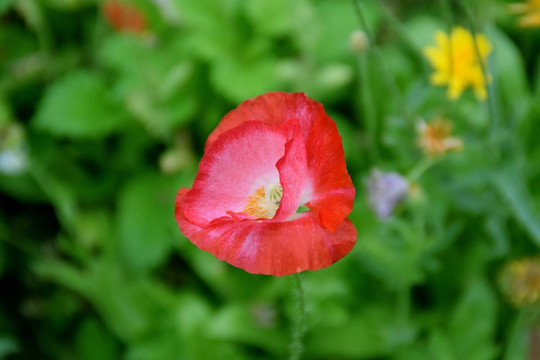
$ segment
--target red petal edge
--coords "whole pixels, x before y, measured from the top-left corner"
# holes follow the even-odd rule
[[[205,227],[197,226],[189,221],[184,214],[184,207],[183,200],[190,189],[182,188],[177,195],[175,205],[175,217],[183,234],[202,250],[210,252],[219,259],[225,261],[250,273],[281,276],[308,270],[317,270],[331,265],[349,253],[355,244],[357,234],[354,225],[346,218],[332,234],[320,226],[314,216],[310,212],[304,213],[294,220],[282,222],[242,220],[237,220],[230,218],[218,218]]]

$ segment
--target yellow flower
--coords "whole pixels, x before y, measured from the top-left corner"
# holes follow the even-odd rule
[[[438,31],[435,35],[436,46],[429,46],[424,49],[424,54],[427,58],[435,71],[430,77],[431,84],[436,85],[448,85],[448,91],[447,96],[452,100],[457,99],[467,87],[472,87],[478,99],[483,100],[487,97],[486,84],[480,61],[479,61],[471,33],[462,27],[457,26],[452,31],[450,37],[442,31]],[[492,46],[484,35],[480,34],[475,36],[475,40],[482,63],[486,64],[487,55],[491,52]],[[487,83],[491,80],[488,75]]]
[[[508,4],[508,10],[512,13],[521,15],[518,21],[518,25],[521,27],[540,27],[540,0],[529,0],[524,2],[518,3]]]
[[[440,117],[427,124],[423,121],[420,121],[417,125],[417,131],[419,135],[419,146],[423,149],[425,153],[431,156],[435,156],[442,155],[451,150],[461,151],[463,147],[462,141],[458,138],[450,136],[452,128],[452,123],[447,119]]]
[[[507,264],[503,269],[500,275],[500,283],[503,291],[510,302],[516,306],[531,305],[540,302],[540,260],[537,256],[513,261]]]

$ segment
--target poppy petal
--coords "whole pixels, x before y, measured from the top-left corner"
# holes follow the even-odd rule
[[[308,205],[317,217],[323,227],[330,231],[335,231],[339,225],[352,210],[355,193],[353,184],[347,171],[341,139],[334,121],[326,114],[322,105],[316,101],[309,98],[302,93],[271,92],[246,101],[227,114],[208,138],[206,148],[210,147],[221,135],[245,122],[254,121],[261,121],[270,126],[275,127],[292,119],[298,119],[301,134],[304,140],[307,157],[308,173],[310,184],[310,197]]]
[[[184,199],[185,216],[192,222],[202,226],[206,225],[214,219],[226,216],[228,212],[242,212],[248,201],[250,195],[258,188],[265,183],[279,183],[279,173],[276,167],[278,160],[283,157],[287,139],[283,129],[269,127],[260,122],[247,122],[227,132],[208,148],[200,162],[198,172],[191,190]]]
[[[305,146],[300,131],[301,131],[298,119],[294,118],[284,123],[280,126],[287,134],[288,141],[285,146],[285,155],[275,164],[279,172],[281,186],[283,189],[283,196],[280,202],[280,205],[272,221],[281,221],[286,220],[298,210],[302,198],[309,189],[307,188],[308,172]]]
[[[355,193],[355,189],[347,170],[341,138],[334,123],[321,107],[313,122],[306,144],[308,166],[313,184],[313,189],[308,207],[317,215],[322,226],[331,232],[336,230],[339,225],[352,210]]]
[[[333,233],[327,232],[310,212],[304,213],[292,220],[283,222],[243,220],[237,221],[231,218],[223,217],[215,220],[203,227],[191,223],[185,215],[186,206],[184,200],[190,190],[184,188],[179,190],[176,200],[175,217],[183,233],[198,247],[213,254],[219,259],[226,261],[232,265],[243,269],[251,273],[281,276],[308,270],[317,270],[331,265],[347,254],[353,247],[356,240],[356,230],[353,224],[347,219],[343,221]]]
[[[315,101],[308,98],[305,94],[301,93],[270,92],[245,101],[236,108],[228,113],[221,121],[214,131],[210,134],[206,142],[205,148],[207,148],[223,133],[245,122],[252,121],[261,121],[270,126],[276,126],[290,119],[295,118],[302,122],[301,127],[303,131],[303,137],[306,138],[309,127],[309,121],[316,105],[322,106]]]

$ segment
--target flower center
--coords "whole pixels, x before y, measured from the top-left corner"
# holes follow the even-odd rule
[[[273,184],[268,185],[266,189],[264,185],[257,189],[249,198],[248,202],[244,208],[243,213],[259,218],[264,218],[269,219],[273,218],[279,206],[280,201],[282,197],[283,190],[280,184],[271,183]]]

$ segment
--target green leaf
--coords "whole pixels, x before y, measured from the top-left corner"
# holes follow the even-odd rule
[[[118,266],[118,262],[95,261],[87,275],[90,288],[87,297],[100,314],[101,319],[118,338],[125,342],[134,341],[151,332],[166,320],[166,310],[170,304],[167,296],[168,290],[163,289],[158,282],[152,281],[147,277],[129,275]]]
[[[1,336],[0,337],[0,360],[5,359],[10,355],[15,353],[18,352],[19,348],[15,339],[14,338],[7,336],[3,335]]]
[[[486,34],[493,47],[493,53],[489,55],[488,60],[490,66],[490,70],[493,74],[496,87],[500,92],[504,102],[510,105],[516,113],[516,118],[521,118],[526,112],[531,96],[531,92],[528,85],[525,64],[516,45],[502,32],[495,27],[490,27]]]
[[[392,317],[392,312],[382,306],[372,306],[368,307],[364,306],[361,311],[350,317],[347,323],[334,328],[318,329],[314,329],[306,344],[306,352],[311,355],[318,358],[329,358],[333,357],[342,358],[370,358],[381,357],[388,354],[392,348],[393,342],[391,338],[391,331],[395,321]]]
[[[487,360],[494,359],[498,352],[494,340],[497,317],[497,304],[495,295],[487,283],[481,281],[477,281],[465,292],[453,314],[449,326],[449,331],[452,343],[458,359],[483,360]]]
[[[146,277],[127,275],[124,270],[119,267],[119,262],[110,258],[108,259],[95,259],[88,263],[88,267],[81,269],[63,260],[40,260],[35,263],[33,269],[40,277],[53,281],[76,292],[91,303],[109,329],[120,339],[125,342],[138,338],[160,324],[165,317],[165,309],[169,307],[170,293],[156,282],[152,282]]]
[[[237,4],[230,1],[200,0],[196,1],[188,0],[173,0],[183,20],[190,47],[196,54],[207,60],[218,60],[223,56],[240,51],[245,35],[238,25],[238,15]]]
[[[75,336],[75,347],[81,359],[82,360],[113,360],[119,358],[119,347],[117,342],[109,331],[98,322],[96,320],[89,318],[90,319],[85,319],[79,327]]]
[[[245,3],[248,16],[249,16],[254,27],[264,34],[273,35],[283,35],[299,30],[306,13],[309,14],[311,9],[305,1],[296,1],[292,2],[288,0],[252,0]]]
[[[494,360],[498,354],[498,347],[495,343],[497,320],[497,301],[494,292],[484,280],[476,280],[468,287],[459,299],[457,305],[452,313],[448,326],[431,328],[428,340],[428,349],[431,354],[430,358],[453,360],[461,359],[476,360]]]
[[[366,269],[378,277],[390,288],[395,289],[400,289],[415,284],[420,283],[424,277],[420,261],[428,245],[423,234],[409,224],[404,222],[397,218],[393,218],[387,222],[378,226],[377,231],[369,232],[364,233],[358,240],[356,247],[361,249],[361,259]]]
[[[13,0],[0,0],[0,16],[8,11],[9,11],[10,7],[12,6]]]
[[[74,11],[78,10],[83,7],[95,3],[95,0],[40,0],[44,3],[49,7],[61,11]]]
[[[407,30],[408,35],[416,49],[420,54],[426,46],[435,46],[435,35],[437,31],[447,32],[448,26],[441,19],[423,14],[411,18],[405,22],[405,27]]]
[[[187,120],[192,118],[197,109],[197,100],[190,94],[181,94],[177,93],[174,98],[162,100],[154,98],[150,92],[132,93],[127,99],[127,105],[132,114],[139,120],[140,120],[152,135],[167,138],[180,125],[185,124]]]
[[[45,197],[43,193],[34,180],[28,173],[24,173],[19,175],[8,175],[0,174],[0,191],[10,194],[14,198],[29,200],[38,200],[43,201]]]
[[[139,340],[129,347],[124,358],[127,360],[143,360],[150,359],[157,360],[180,359],[186,358],[186,352],[183,348],[182,345],[174,335],[177,334],[163,332],[163,333],[152,334],[151,337]]]
[[[121,104],[113,102],[108,96],[106,84],[102,78],[95,73],[88,71],[80,71],[65,76],[53,84],[46,92],[44,97],[39,105],[36,116],[33,120],[34,125],[38,128],[56,135],[76,138],[95,137],[102,137],[110,134],[127,125],[127,115]]]
[[[157,174],[145,174],[130,181],[119,195],[118,204],[118,243],[122,256],[129,268],[135,271],[147,271],[157,266],[164,260],[174,243],[181,235],[174,219],[174,208],[176,192],[182,184],[178,178],[161,176]]]
[[[13,123],[13,117],[12,110],[9,103],[7,101],[3,96],[0,96],[0,128],[2,128],[8,126],[12,121]]]
[[[116,81],[112,84],[111,95],[120,101],[125,101],[127,107],[131,114],[145,126],[151,134],[164,138],[177,128],[193,117],[198,107],[198,98],[193,90],[193,81],[196,68],[193,61],[185,61],[183,53],[185,47],[182,39],[174,40],[167,40],[154,44],[147,44],[136,38],[118,34],[104,40],[103,44],[98,54],[99,61],[116,74]]]
[[[53,281],[82,295],[83,296],[90,296],[92,291],[91,280],[87,274],[79,269],[76,268],[65,261],[59,260],[41,259],[32,264],[33,273],[42,278]]]
[[[504,360],[526,359],[528,354],[529,337],[530,325],[530,312],[521,310],[517,315],[510,326],[508,332],[506,348],[504,358]]]
[[[218,342],[212,342],[212,346],[208,346],[208,333],[206,329],[206,324],[216,322],[211,317],[211,310],[207,300],[200,295],[185,291],[180,294],[176,295],[174,301],[168,305],[166,320],[158,324],[159,328],[133,343],[126,354],[126,360],[139,360],[154,359],[158,360],[181,359],[220,359],[239,358],[236,356],[224,356],[224,346],[230,345]]]
[[[2,50],[2,57],[0,63],[0,71],[2,71],[2,77],[0,80],[0,89],[4,94],[4,89],[5,87],[9,88],[8,84],[17,80],[22,75],[20,71],[14,71],[13,67],[30,58],[37,55],[35,55],[38,50],[38,44],[35,38],[31,36],[25,28],[14,26],[7,21],[1,25],[0,38],[0,47]],[[31,72],[32,69],[25,69],[23,73]]]
[[[148,53],[154,55],[151,59],[155,59],[156,53],[160,53],[153,47],[138,40],[140,39],[123,34],[114,34],[103,39],[96,55],[98,60],[102,66],[115,73],[116,79],[111,88],[111,94],[117,98],[122,99],[128,94],[144,87],[147,83]]]
[[[287,334],[272,328],[266,328],[256,323],[256,318],[247,304],[239,304],[229,303],[214,316],[207,331],[208,336],[213,339],[231,342],[231,341],[260,347],[276,355],[277,358],[283,358],[286,353],[286,349],[284,345],[287,343]]]
[[[453,351],[451,342],[444,332],[438,329],[433,329],[429,335],[428,344],[428,348],[431,355],[430,359],[432,359],[435,354],[437,358],[447,360],[458,360],[459,358],[455,356]]]
[[[274,59],[269,58],[265,58],[252,62],[245,62],[241,60],[232,58],[227,59],[225,58],[216,63],[211,74],[211,78],[216,89],[220,91],[225,97],[236,103],[242,102],[246,99],[251,98],[272,90],[278,90],[279,87],[275,78],[276,68],[276,63]]]
[[[536,245],[540,247],[540,218],[531,200],[532,199],[522,174],[515,168],[508,167],[500,171],[492,178],[496,188],[516,219],[528,233]]]
[[[360,28],[360,24],[352,1],[323,0],[316,3],[316,16],[314,20],[317,26],[309,31],[310,37],[306,38],[305,44],[309,47],[313,57],[317,60],[323,62],[330,62],[334,60],[340,60],[344,58],[351,58],[352,52],[349,47],[349,36],[356,30]],[[367,21],[374,32],[378,16],[374,5],[366,1],[361,1],[363,14]]]

